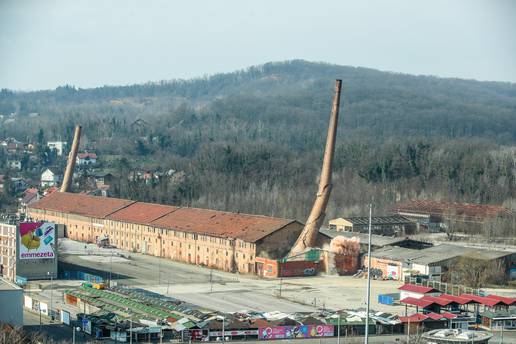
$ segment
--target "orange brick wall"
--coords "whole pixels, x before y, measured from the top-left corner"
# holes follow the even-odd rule
[[[167,258],[177,261],[210,267],[226,271],[237,271],[241,273],[255,273],[256,244],[237,239],[213,237],[205,235],[170,230],[144,225],[105,219],[99,219],[69,214],[29,208],[28,215],[34,220],[43,220],[66,225],[66,236],[71,239],[88,242],[95,242],[103,235],[108,235],[111,244],[121,249]]]

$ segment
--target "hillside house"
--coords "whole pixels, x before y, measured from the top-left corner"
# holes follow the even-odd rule
[[[48,167],[41,175],[41,180],[40,184],[42,188],[44,188],[52,186],[56,186],[61,180],[61,176],[50,169]]]
[[[8,168],[12,170],[21,170],[21,160],[17,159],[12,159],[14,160],[8,160],[7,163]]]
[[[90,153],[86,152],[84,153],[80,153],[77,155],[76,162],[78,166],[85,166],[92,165],[96,164],[97,160],[97,156],[96,153]]]
[[[67,143],[64,141],[48,141],[47,144],[50,150],[54,150],[56,152],[57,156],[62,156],[65,146],[66,148]]]

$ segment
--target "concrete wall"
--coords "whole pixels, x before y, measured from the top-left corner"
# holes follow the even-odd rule
[[[402,273],[402,262],[381,258],[371,257],[371,269],[377,269],[381,270],[384,278],[388,278],[389,276],[393,279],[397,280],[401,280],[403,278]],[[367,255],[363,258],[363,262],[367,262]],[[365,264],[367,263],[362,263]]]

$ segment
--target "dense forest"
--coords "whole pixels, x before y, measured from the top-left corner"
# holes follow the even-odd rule
[[[65,85],[54,90],[31,92],[15,92],[3,89],[0,93],[0,114],[4,115],[0,129],[0,136],[33,142],[62,138],[70,141],[75,122],[83,125],[83,146],[96,150],[103,167],[125,177],[137,170],[169,170],[184,171],[185,178],[173,183],[165,179],[156,183],[141,183],[124,178],[113,189],[116,196],[142,200],[295,218],[304,221],[315,197],[335,78],[344,79],[334,174],[334,187],[328,211],[328,217],[365,214],[367,203],[374,197],[376,214],[387,214],[395,203],[414,198],[501,204],[516,210],[516,84],[416,76],[304,61],[290,61],[263,65],[236,72],[189,80],[176,80],[127,86],[107,86],[87,90]]]

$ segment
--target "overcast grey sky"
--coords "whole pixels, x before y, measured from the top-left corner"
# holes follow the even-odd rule
[[[286,1],[199,0],[177,1],[134,1],[68,0],[44,1],[0,0],[0,88],[23,89],[44,89],[66,84],[82,87],[127,84],[178,78],[187,78],[220,72],[227,72],[271,61],[302,59],[415,74],[426,74],[474,79],[516,82],[516,1],[504,0],[403,1],[399,0],[359,1]]]

